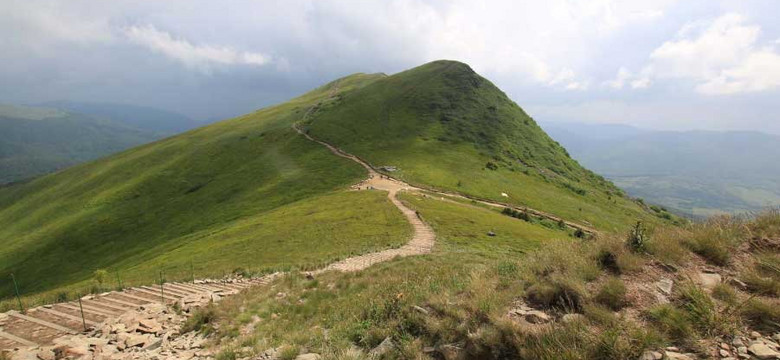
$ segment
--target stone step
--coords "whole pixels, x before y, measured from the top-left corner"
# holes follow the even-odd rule
[[[43,307],[39,307],[36,311],[42,311],[56,316],[74,321],[80,322],[84,322],[88,325],[94,326],[98,324],[98,323],[87,319],[83,319],[80,317],[68,314],[62,312],[47,308]]]
[[[10,311],[6,313],[10,316],[30,322],[36,323],[36,324],[54,329],[60,331],[67,333],[73,334],[77,334],[79,331],[57,324],[44,320],[33,317],[26,315],[21,314],[15,311]]]
[[[34,342],[17,336],[0,330],[0,337],[16,342],[25,346],[38,346],[38,344]]]

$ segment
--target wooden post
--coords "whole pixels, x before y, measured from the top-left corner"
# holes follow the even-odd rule
[[[78,298],[79,307],[80,311],[82,320],[84,331],[87,331],[87,327],[84,315],[84,312],[82,304],[81,296],[79,293]]]
[[[164,292],[163,281],[163,272],[164,271],[160,270],[160,281],[161,299],[163,304],[165,304]]]
[[[17,282],[13,273],[11,273],[11,275],[15,290],[15,294],[18,302],[18,306],[21,313],[25,313],[20,297],[20,295]]]
[[[115,272],[119,291],[123,290],[123,287],[120,276],[119,271],[117,268]]]
[[[191,279],[193,284],[195,283],[194,268],[193,262],[192,259],[190,263],[191,267]]]

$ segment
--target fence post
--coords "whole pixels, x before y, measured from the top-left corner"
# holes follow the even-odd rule
[[[120,276],[119,271],[120,270],[116,269],[116,273],[115,271],[118,286],[118,290],[121,291],[123,290],[123,287]]]
[[[78,300],[80,312],[81,314],[84,331],[87,331],[87,325],[86,325],[84,313],[82,303],[81,297],[80,293],[78,296]]]
[[[191,271],[191,279],[193,284],[195,283],[194,266],[192,259],[190,263]]]
[[[163,304],[165,304],[164,292],[163,281],[163,272],[164,271],[160,270],[160,281],[161,299]]]
[[[12,280],[14,285],[15,293],[18,302],[19,310],[22,314],[23,313],[25,312],[20,298],[20,295],[17,282],[13,273],[11,273]]]

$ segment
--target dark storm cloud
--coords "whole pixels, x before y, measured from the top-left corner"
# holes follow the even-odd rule
[[[495,82],[535,117],[571,121],[620,122],[655,128],[746,128],[780,132],[776,99],[780,85],[779,30],[772,17],[779,7],[772,1],[563,1],[536,2],[494,1],[490,2],[401,0],[385,2],[345,1],[151,1],[131,2],[7,0],[0,4],[0,102],[33,103],[56,100],[120,102],[154,106],[174,110],[199,119],[241,114],[286,99],[338,77],[357,72],[395,72],[444,57],[464,61]]]

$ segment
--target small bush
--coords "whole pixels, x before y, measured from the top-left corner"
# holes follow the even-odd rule
[[[553,308],[566,311],[571,311],[580,312],[582,309],[585,290],[582,283],[568,279],[558,277],[540,282],[533,285],[526,290],[526,297],[529,302],[547,308]]]
[[[735,330],[736,320],[730,313],[718,309],[712,299],[705,291],[698,287],[693,285],[683,285],[680,290],[679,307],[685,311],[691,323],[700,333],[710,336],[731,334]]]
[[[713,288],[712,292],[712,296],[716,299],[724,302],[730,305],[735,305],[738,299],[736,291],[730,285],[723,283],[719,283]]]
[[[674,341],[681,343],[690,337],[695,335],[693,327],[686,313],[670,304],[662,304],[651,308],[648,312],[649,317],[659,328],[665,334]]]
[[[617,325],[618,319],[612,311],[600,305],[596,304],[588,304],[583,307],[583,313],[585,317],[593,323],[598,325],[607,326],[612,326]]]
[[[97,285],[101,290],[104,289],[104,285],[108,277],[108,273],[106,270],[102,269],[97,269],[93,274],[93,278],[97,284]]]
[[[193,314],[182,326],[181,333],[185,333],[193,331],[198,331],[208,335],[213,329],[211,325],[216,317],[216,312],[213,305],[209,304],[207,307],[196,310]]]
[[[616,277],[612,277],[606,281],[594,298],[595,301],[613,310],[618,310],[625,306],[626,302],[626,287],[622,280]]]
[[[574,233],[573,232],[574,237],[579,238],[585,238],[586,234],[582,229],[578,228],[577,228]]]
[[[776,332],[780,331],[780,302],[776,301],[768,301],[757,299],[750,299],[742,309],[741,314],[744,319],[751,324],[754,329],[767,332]]]
[[[300,351],[298,347],[292,346],[284,346],[280,352],[279,359],[282,360],[294,360],[300,353]]]
[[[667,263],[680,264],[686,259],[688,252],[683,243],[686,238],[690,236],[690,232],[682,228],[665,226],[655,229],[653,236],[646,241],[645,246],[646,251],[653,255],[658,259]]]
[[[237,356],[235,350],[231,348],[228,348],[221,351],[217,354],[215,359],[218,360],[236,360]]]
[[[740,277],[743,282],[747,285],[748,291],[759,295],[772,296],[776,297],[780,296],[780,281],[777,280],[770,277],[763,277],[758,271],[750,270],[742,273]]]
[[[641,252],[645,250],[646,243],[648,239],[647,233],[645,228],[639,220],[628,234],[627,244],[630,249],[635,252]]]
[[[772,238],[780,236],[780,209],[772,209],[759,214],[751,223],[750,226],[751,233],[755,236],[761,237]]]
[[[490,162],[490,161],[486,163],[485,168],[489,169],[494,171],[498,169],[498,165],[493,162]]]
[[[704,224],[696,224],[691,229],[690,237],[684,243],[694,252],[702,256],[709,262],[719,266],[724,266],[728,264],[730,259],[731,254],[734,250],[743,240],[745,236],[743,225],[739,221],[727,216],[714,217]]]

